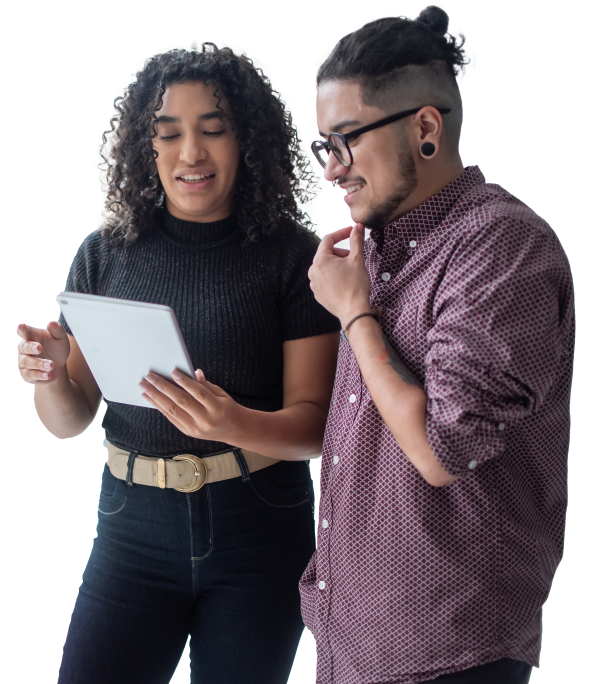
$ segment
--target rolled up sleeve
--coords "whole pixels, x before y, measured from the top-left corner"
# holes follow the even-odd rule
[[[543,403],[559,372],[561,359],[561,286],[570,279],[568,262],[554,234],[539,225],[530,225],[526,220],[503,217],[468,234],[453,255],[435,297],[434,324],[428,335],[428,351],[426,359],[426,391],[428,398],[427,433],[430,445],[441,465],[452,475],[463,475],[473,471],[478,465],[501,455],[512,424],[525,419]]]

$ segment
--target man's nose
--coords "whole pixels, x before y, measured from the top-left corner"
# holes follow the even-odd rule
[[[328,156],[326,165],[324,169],[324,175],[325,179],[329,181],[333,181],[346,173],[348,167],[344,166],[335,156],[331,151]]]

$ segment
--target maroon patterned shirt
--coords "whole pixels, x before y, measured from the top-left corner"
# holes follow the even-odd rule
[[[382,419],[365,384],[350,345],[342,340],[323,453],[318,547],[300,583],[303,617],[318,642],[318,684],[377,684],[414,683],[507,657],[539,665],[542,608],[562,554],[567,496],[567,456],[569,437],[569,402],[574,344],[574,303],[569,263],[555,234],[539,216],[499,186],[487,184],[478,167],[473,167],[416,209],[381,230],[373,231],[364,246],[373,306],[383,306],[381,328],[401,359],[423,381],[428,398],[427,432],[430,445],[443,468],[460,479],[440,489],[429,485],[405,456]]]

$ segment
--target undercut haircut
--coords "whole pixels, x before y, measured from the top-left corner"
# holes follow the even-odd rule
[[[447,107],[453,110],[443,119],[450,144],[457,147],[462,123],[462,104],[456,78],[468,62],[463,49],[464,36],[459,35],[460,41],[448,33],[449,16],[439,7],[429,5],[414,21],[404,17],[384,18],[371,22],[340,40],[317,72],[317,86],[329,81],[347,81],[361,85],[363,103],[379,107],[388,113],[430,105],[438,108]]]

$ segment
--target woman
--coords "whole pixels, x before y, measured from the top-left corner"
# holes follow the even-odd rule
[[[192,681],[214,684],[286,682],[302,629],[297,582],[314,549],[312,485],[306,459],[320,453],[333,380],[339,323],[315,302],[306,276],[318,241],[300,222],[307,219],[297,206],[312,179],[288,113],[262,73],[247,58],[206,43],[201,52],[178,50],[150,58],[122,98],[117,99],[108,156],[108,218],[104,227],[86,238],[71,267],[66,290],[165,304],[174,308],[197,375],[194,381],[175,371],[169,380],[149,374],[139,385],[149,409],[109,402],[104,420],[110,459],[103,475],[97,535],[72,617],[59,678],[59,683],[168,683],[190,634]],[[64,319],[43,330],[20,325],[19,364],[23,378],[34,385],[36,409],[45,426],[58,437],[76,436],[91,423],[101,401],[100,391]],[[207,482],[199,490],[189,462],[171,458],[185,454]],[[192,477],[185,492],[172,487],[177,477]],[[123,340],[124,345],[143,345],[144,340]],[[150,480],[139,475],[149,467]]]

